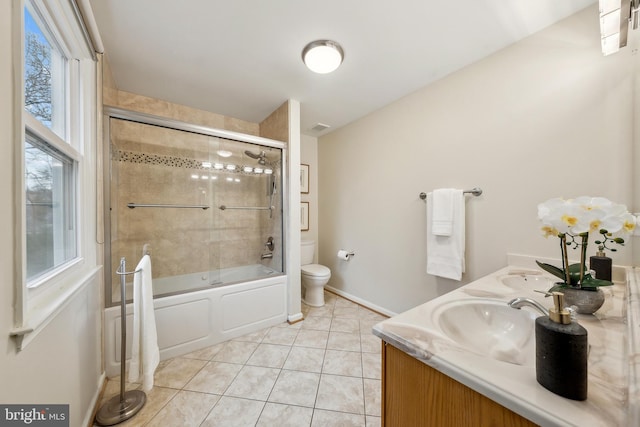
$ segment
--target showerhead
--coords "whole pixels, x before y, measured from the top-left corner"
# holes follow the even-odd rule
[[[261,151],[258,155],[250,151],[246,150],[245,149],[245,154],[254,159],[257,159],[259,164],[264,165],[266,164],[266,155],[265,151]]]

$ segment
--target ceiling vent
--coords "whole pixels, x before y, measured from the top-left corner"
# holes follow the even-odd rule
[[[321,123],[318,123],[310,129],[311,131],[316,132],[321,132],[331,127],[329,125]]]

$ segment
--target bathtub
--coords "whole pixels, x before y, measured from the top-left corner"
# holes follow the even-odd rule
[[[161,360],[183,355],[206,347],[286,321],[287,275],[258,264],[208,273],[199,273],[167,278],[153,279],[154,305]],[[107,377],[120,375],[120,346],[121,310],[120,306],[105,308],[104,321],[105,369]],[[130,357],[133,311],[130,303],[126,305],[127,328],[127,348],[126,359]],[[209,275],[214,281],[208,280]]]

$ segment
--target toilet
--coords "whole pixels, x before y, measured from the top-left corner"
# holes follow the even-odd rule
[[[329,268],[325,266],[313,263],[315,248],[315,241],[311,240],[303,240],[301,244],[301,278],[304,291],[303,301],[308,305],[316,307],[320,307],[324,305],[324,288],[331,276],[331,272]]]

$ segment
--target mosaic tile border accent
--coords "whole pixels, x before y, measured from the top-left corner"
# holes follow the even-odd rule
[[[194,169],[201,170],[210,169],[203,166],[203,161],[181,157],[143,153],[121,150],[117,150],[115,154],[115,160],[119,162],[133,163],[137,164],[160,165],[177,168]]]

